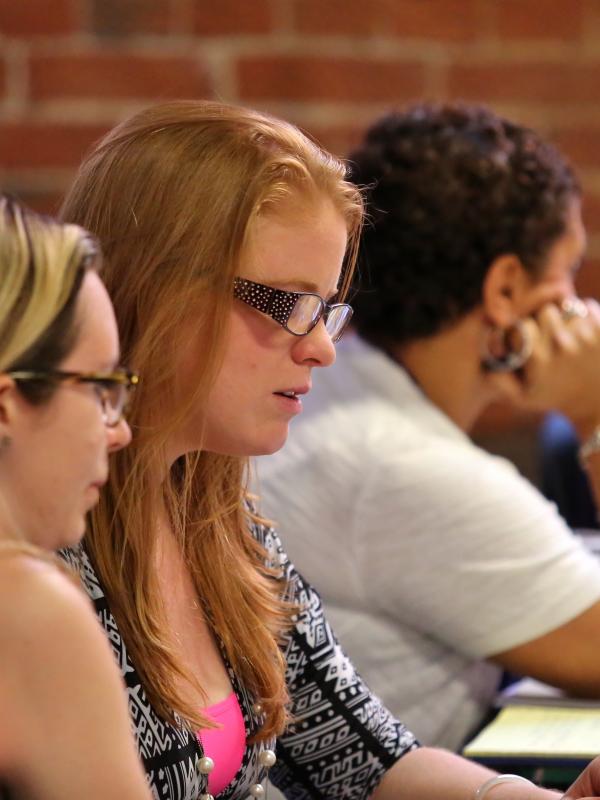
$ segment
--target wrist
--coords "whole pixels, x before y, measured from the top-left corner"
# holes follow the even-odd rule
[[[511,774],[500,774],[485,781],[477,790],[472,800],[492,800],[496,794],[495,787],[501,784],[517,784],[521,787],[533,788],[536,785],[522,776]]]

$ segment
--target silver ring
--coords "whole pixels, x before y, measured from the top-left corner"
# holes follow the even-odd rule
[[[564,298],[559,307],[563,320],[568,321],[575,318],[586,318],[588,315],[588,309],[585,303],[577,297]]]

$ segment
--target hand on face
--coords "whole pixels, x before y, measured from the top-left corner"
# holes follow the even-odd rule
[[[585,300],[583,308],[586,316],[563,314],[557,304],[551,303],[544,305],[535,316],[523,321],[525,333],[532,341],[532,354],[518,374],[492,376],[493,381],[521,407],[539,411],[556,410],[562,412],[578,427],[584,432],[600,423],[600,306],[595,300]]]

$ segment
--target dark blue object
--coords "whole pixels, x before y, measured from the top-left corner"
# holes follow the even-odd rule
[[[586,474],[579,463],[577,454],[579,446],[579,441],[572,425],[564,416],[552,412],[545,419],[540,429],[539,442],[541,490],[547,498],[555,502],[561,515],[572,528],[600,528],[597,517],[597,510]]]

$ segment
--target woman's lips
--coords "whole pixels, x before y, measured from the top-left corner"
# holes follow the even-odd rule
[[[276,392],[274,394],[278,401],[279,405],[286,409],[287,412],[294,414],[300,413],[302,410],[302,402],[300,396],[294,393]]]

